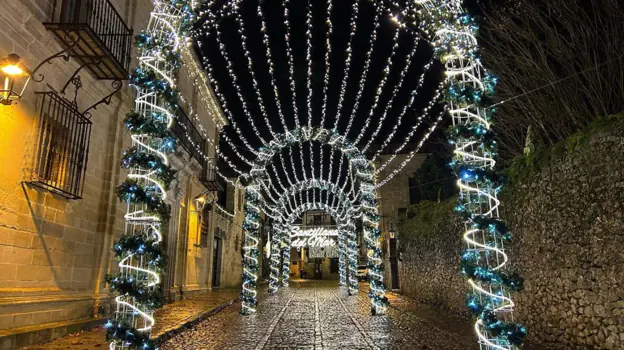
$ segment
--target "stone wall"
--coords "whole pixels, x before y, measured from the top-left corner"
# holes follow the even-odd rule
[[[111,264],[110,251],[112,238],[123,230],[123,207],[114,195],[114,188],[120,181],[119,159],[130,138],[124,137],[123,116],[133,106],[133,90],[126,86],[112,100],[109,106],[100,105],[91,118],[93,123],[90,141],[90,152],[84,182],[84,191],[80,200],[70,200],[24,183],[29,180],[36,132],[34,125],[40,98],[35,91],[59,90],[79,65],[75,60],[55,59],[51,65],[44,65],[39,72],[45,75],[44,83],[31,82],[20,104],[0,107],[0,215],[0,330],[4,330],[58,322],[71,322],[94,317],[101,303],[98,292],[105,289],[103,279]],[[33,69],[46,58],[61,50],[61,46],[41,23],[50,20],[55,0],[4,1],[0,17],[0,58],[14,52],[21,56],[28,68]],[[79,109],[83,110],[110,92],[110,82],[97,82],[86,70],[81,72],[83,87],[77,101]],[[135,6],[125,4],[117,9],[128,23],[135,24]],[[72,98],[73,92],[70,85],[67,97]]]
[[[508,251],[512,270],[519,271],[525,279],[524,290],[512,296],[517,305],[516,319],[527,325],[529,333],[527,341],[543,348],[568,349],[621,349],[624,342],[624,241],[624,134],[622,127],[615,127],[597,132],[578,151],[569,151],[559,156],[540,171],[506,188],[503,194],[503,217],[507,220],[513,235],[513,244]],[[442,216],[432,230],[429,235],[419,236],[407,245],[401,268],[401,286],[404,293],[426,303],[436,304],[457,313],[466,314],[464,303],[465,282],[458,272],[461,243],[459,222]]]

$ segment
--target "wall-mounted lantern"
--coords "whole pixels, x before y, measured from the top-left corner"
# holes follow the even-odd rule
[[[31,75],[30,71],[26,68],[21,59],[17,54],[11,53],[7,57],[0,59],[0,77],[3,81],[2,89],[0,91],[0,103],[7,105],[15,104],[19,102],[30,80]]]
[[[396,237],[396,233],[395,230],[392,229],[388,231],[388,234],[390,239],[394,239]]]
[[[210,210],[210,206],[214,203],[216,199],[217,193],[209,189],[204,191],[194,198],[195,204],[196,212],[202,212],[206,206],[207,205],[208,205]]]
[[[194,198],[195,202],[196,211],[200,212],[203,211],[204,208],[206,204],[206,197],[203,193]]]

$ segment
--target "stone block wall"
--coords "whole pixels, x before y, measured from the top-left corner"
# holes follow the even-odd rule
[[[525,279],[524,290],[512,296],[517,305],[516,319],[528,327],[528,343],[539,344],[537,348],[569,349],[621,349],[624,341],[624,226],[624,133],[620,127],[593,134],[588,144],[577,151],[569,152],[555,160],[547,167],[503,191],[503,217],[509,224],[513,237],[513,243],[508,250],[511,270],[520,272]],[[425,303],[435,304],[465,316],[465,280],[459,273],[459,253],[462,248],[460,222],[441,215],[430,235],[420,236],[408,244],[401,265],[401,282],[402,292]]]
[[[29,180],[29,169],[33,160],[35,128],[34,123],[40,101],[34,91],[59,90],[78,67],[76,60],[55,59],[50,65],[45,64],[39,72],[45,75],[44,83],[31,82],[19,104],[11,106],[0,105],[0,261],[0,330],[5,334],[18,333],[26,327],[54,328],[57,323],[82,322],[107,314],[114,303],[103,278],[118,269],[111,250],[114,240],[123,233],[125,206],[116,198],[115,189],[126,177],[119,165],[123,151],[130,146],[130,138],[122,120],[134,106],[135,91],[124,82],[121,91],[113,97],[109,106],[101,105],[93,112],[89,156],[86,171],[82,199],[70,200],[23,183]],[[170,264],[164,277],[166,290],[208,291],[210,285],[212,249],[193,246],[198,239],[196,216],[193,199],[206,189],[198,180],[199,165],[191,161],[185,151],[179,151],[170,159],[179,172],[171,190],[172,220],[165,242]],[[0,19],[0,58],[12,53],[20,55],[28,68],[33,69],[41,62],[64,48],[42,24],[53,19],[54,6],[61,6],[58,0],[3,0]],[[179,86],[188,103],[183,105],[190,118],[214,138],[216,129],[211,120],[219,111],[214,102],[198,97],[197,88],[189,78],[189,64],[182,71]],[[146,27],[153,4],[150,0],[110,0],[120,15],[136,34]],[[83,88],[76,99],[80,112],[111,92],[110,81],[96,81],[86,69],[80,72]],[[232,252],[239,264],[226,260],[228,267],[239,270],[235,275],[240,282],[240,253]],[[136,49],[132,49],[131,71],[136,65]],[[71,85],[65,98],[74,98]],[[3,337],[0,347],[16,345],[6,343]],[[214,158],[214,147],[206,151]],[[57,338],[62,332],[48,332]]]
[[[59,90],[79,65],[75,60],[56,59],[49,65],[44,65],[40,71],[45,77],[45,83],[31,82],[19,105],[0,106],[0,199],[0,313],[0,330],[5,330],[57,322],[74,321],[94,317],[100,305],[99,290],[104,288],[102,281],[110,265],[110,246],[113,236],[119,235],[123,227],[123,209],[114,195],[114,188],[120,181],[119,160],[123,149],[130,141],[124,134],[122,119],[133,104],[134,94],[130,87],[124,87],[107,106],[101,105],[93,114],[89,156],[81,200],[70,200],[23,183],[29,180],[36,132],[34,125],[40,98],[35,91]],[[63,48],[45,28],[42,23],[51,19],[54,1],[25,0],[21,1],[4,1],[0,17],[0,58],[12,52],[20,55],[28,68],[33,69],[45,59]],[[97,82],[86,70],[81,72],[83,87],[78,97],[78,106],[81,111],[111,91],[110,82]],[[131,6],[118,7],[121,15],[132,24]],[[74,97],[71,85],[67,97]]]

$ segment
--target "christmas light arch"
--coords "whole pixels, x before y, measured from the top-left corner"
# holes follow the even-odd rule
[[[437,90],[395,154],[403,150],[442,94],[448,103],[454,126],[451,132],[451,140],[456,146],[456,157],[452,164],[458,174],[462,200],[456,211],[467,221],[464,237],[468,247],[462,257],[462,267],[474,292],[468,299],[468,306],[476,315],[475,329],[482,347],[488,349],[513,349],[522,343],[526,332],[523,326],[513,322],[513,303],[508,292],[521,288],[521,278],[502,272],[507,260],[503,247],[510,237],[507,227],[498,217],[499,200],[495,197],[500,188],[499,180],[493,170],[496,157],[495,143],[490,127],[493,109],[484,108],[484,103],[493,92],[497,79],[481,66],[476,38],[477,26],[474,19],[463,10],[459,0],[421,0],[407,1],[380,0],[371,2],[377,8],[376,24],[386,9],[391,9],[394,20],[405,29],[412,19],[420,19],[415,31],[426,37],[435,50],[432,59],[439,59],[446,67],[447,85]],[[210,10],[193,11],[197,4],[210,6],[213,2],[181,0],[154,0],[155,7],[150,20],[148,34],[139,38],[140,52],[139,69],[130,81],[138,88],[136,113],[129,114],[126,123],[133,135],[134,147],[124,157],[124,167],[130,171],[129,179],[118,190],[120,197],[128,203],[126,234],[118,243],[121,275],[110,279],[111,285],[119,292],[117,320],[107,325],[112,342],[110,349],[141,346],[148,349],[154,347],[148,337],[154,321],[151,315],[156,298],[141,298],[158,290],[159,275],[163,258],[159,252],[160,226],[168,217],[168,208],[165,202],[167,185],[174,176],[167,163],[167,153],[173,149],[176,140],[166,132],[172,121],[174,105],[179,96],[175,90],[175,75],[180,63],[179,50],[185,39],[184,29],[187,24],[203,23],[202,27],[218,25],[218,21]],[[264,147],[272,143],[262,139],[263,147],[257,150],[249,144],[228,108],[226,101],[215,84],[215,89],[230,123],[248,149],[260,162],[249,159],[238,151],[237,146],[225,133],[220,134],[239,159],[253,168],[251,172],[242,171],[220,151],[218,156],[243,178],[253,178],[246,192],[244,231],[243,313],[250,313],[257,303],[256,280],[252,277],[257,270],[259,216],[265,202],[262,193],[269,184],[264,183],[266,167],[253,167],[263,161]],[[391,158],[375,170],[370,165],[391,140],[406,111],[422,85],[421,80],[412,93],[412,99],[404,108],[392,132],[371,160],[361,157],[350,160],[358,190],[359,208],[366,235],[369,259],[382,268],[375,190],[389,181],[407,162],[380,181],[375,178],[395,157]],[[363,135],[358,132],[355,145],[347,141],[348,131],[324,130],[326,110],[323,105],[321,124],[313,123],[310,101],[311,90],[308,84],[307,101],[307,128],[300,122],[294,97],[292,101],[295,117],[295,129],[307,133],[320,126],[322,142],[328,141],[322,134],[331,135],[329,141],[348,144],[348,148],[339,147],[344,154],[358,153]],[[371,284],[373,314],[385,311],[385,288],[378,270],[373,270]],[[408,157],[418,151],[442,117],[441,112]],[[243,0],[235,0],[227,3],[222,14],[238,16],[237,8]],[[279,111],[285,136],[290,134],[284,113]],[[355,24],[359,1],[356,0],[351,20]],[[291,0],[285,0],[286,30],[290,31],[286,9]],[[213,67],[204,59],[210,81]],[[242,93],[237,91],[243,107],[247,106]],[[196,30],[192,37],[196,40],[203,34]],[[273,81],[274,95],[279,101],[278,90]],[[288,56],[292,54],[286,33]],[[205,80],[194,79],[197,84],[208,84]],[[136,288],[138,278],[143,282],[142,288]],[[245,40],[244,29],[241,23],[241,39]],[[341,116],[338,112],[334,126],[338,125]],[[274,139],[280,138],[274,130],[270,130]],[[328,22],[328,38],[331,34],[331,21]],[[345,80],[349,73],[348,62],[345,69]],[[263,16],[262,8],[259,4],[258,15]],[[348,125],[351,129],[353,119],[351,115]],[[366,150],[370,143],[366,143],[361,150]],[[332,7],[329,0],[328,17]],[[383,71],[391,68],[388,62]],[[294,91],[293,74],[290,79]],[[216,140],[207,139],[216,146]]]
[[[278,223],[279,230],[283,238],[291,232],[294,220],[302,215],[305,211],[314,210],[322,210],[329,213],[336,220],[339,233],[339,282],[341,286],[348,285],[348,294],[352,295],[356,294],[358,290],[358,281],[356,274],[358,263],[358,255],[354,220],[359,216],[359,209],[348,205],[349,201],[345,200],[342,205],[330,204],[326,202],[312,203],[301,203],[288,214],[288,216]],[[289,242],[284,242],[284,250],[290,250]],[[283,269],[289,272],[289,265],[284,264]],[[283,279],[288,280],[288,275],[283,273]],[[347,260],[348,262],[348,271],[349,275],[347,279]]]
[[[256,286],[258,266],[258,254],[259,230],[253,228],[259,225],[257,221],[261,211],[260,205],[263,201],[261,191],[267,187],[265,182],[270,182],[267,171],[269,164],[274,161],[274,156],[283,149],[305,142],[312,141],[328,145],[344,154],[349,162],[354,179],[358,187],[358,199],[361,203],[359,207],[361,214],[362,225],[368,250],[369,274],[371,290],[369,294],[372,304],[371,310],[373,314],[384,314],[387,306],[387,299],[385,295],[385,286],[383,282],[383,261],[381,257],[381,252],[379,224],[379,217],[377,213],[376,191],[374,171],[370,161],[351,143],[344,137],[326,129],[303,126],[290,132],[275,135],[275,139],[258,151],[257,158],[245,180],[249,182],[253,194],[246,200],[254,200],[245,211],[245,240],[243,264],[243,290],[240,298],[244,301],[240,312],[244,314],[254,313],[257,302],[257,293]],[[320,185],[319,180],[314,179],[309,182],[305,182],[303,188],[307,189]]]

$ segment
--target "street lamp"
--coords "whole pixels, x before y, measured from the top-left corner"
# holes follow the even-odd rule
[[[388,234],[390,239],[394,239],[396,235],[396,234],[395,230],[392,229],[388,231]]]
[[[199,195],[194,198],[196,210],[198,212],[202,212],[207,204],[210,205],[215,201],[217,195],[216,191],[206,190],[202,192]]]
[[[202,212],[206,204],[206,198],[204,194],[201,194],[194,198],[195,202],[195,206],[197,210],[197,212]]]
[[[10,105],[14,103],[18,103],[22,96],[30,80],[31,75],[28,69],[24,65],[20,57],[17,54],[11,53],[7,57],[0,59],[0,77],[4,79],[4,85],[2,90],[0,90],[0,103],[6,105]]]

